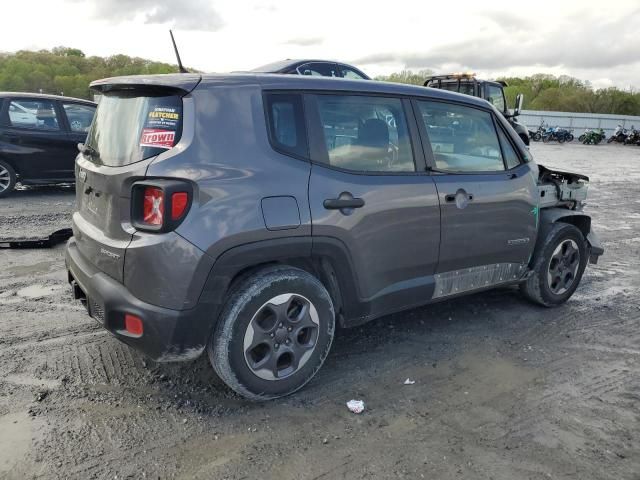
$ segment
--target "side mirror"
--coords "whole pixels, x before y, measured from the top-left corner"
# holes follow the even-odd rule
[[[514,117],[519,115],[522,109],[523,102],[524,98],[522,94],[517,94],[515,102],[515,106],[513,114]]]

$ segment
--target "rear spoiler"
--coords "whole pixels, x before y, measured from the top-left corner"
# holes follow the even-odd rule
[[[134,90],[138,89],[147,90],[159,90],[164,91],[171,90],[177,93],[186,94],[192,91],[198,84],[202,78],[200,74],[186,73],[179,74],[136,75],[106,78],[91,82],[90,88],[100,93],[105,93],[111,91]]]

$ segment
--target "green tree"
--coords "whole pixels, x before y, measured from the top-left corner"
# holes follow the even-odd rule
[[[90,81],[111,76],[141,74],[174,73],[178,71],[177,66],[124,55],[116,55],[108,57],[86,56],[81,49],[60,46],[51,50],[29,51],[24,50],[13,53],[0,53],[0,91],[14,91],[59,94],[81,98],[93,98],[89,87]]]
[[[411,70],[405,70],[385,76],[379,76],[375,77],[375,80],[382,81],[398,83],[410,84],[415,85],[423,85],[426,78],[434,73],[432,70],[425,69],[415,72]]]

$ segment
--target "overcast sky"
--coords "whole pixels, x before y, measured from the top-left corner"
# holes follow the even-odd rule
[[[372,76],[386,74],[406,68],[416,70],[427,68],[440,72],[471,70],[490,78],[505,75],[527,75],[540,72],[571,75],[589,81],[596,87],[640,88],[640,0],[619,0],[607,2],[601,0],[563,1],[463,0],[431,2],[426,0],[361,1],[357,0],[270,0],[4,0],[2,4],[2,24],[0,50],[9,51],[67,46],[81,49],[88,55],[106,56],[118,53],[176,63],[167,30],[173,27],[184,65],[202,70],[219,72],[248,69],[285,58],[327,58],[353,63]]]

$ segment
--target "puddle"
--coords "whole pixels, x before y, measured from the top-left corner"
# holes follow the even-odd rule
[[[43,261],[29,265],[18,265],[8,268],[7,272],[12,274],[16,276],[22,276],[34,274],[39,273],[46,273],[50,271],[52,265],[58,262],[55,261]]]
[[[24,464],[24,460],[30,450],[32,437],[32,421],[26,413],[17,413],[15,414],[10,414],[0,417],[0,449],[0,474],[10,472]]]
[[[65,288],[59,285],[48,285],[50,286],[39,285],[35,284],[18,290],[16,294],[20,297],[32,299],[55,295],[60,292]]]
[[[26,375],[12,374],[5,376],[4,380],[10,383],[23,386],[45,387],[51,390],[58,388],[61,384],[61,382],[57,380],[49,379],[41,379]]]

